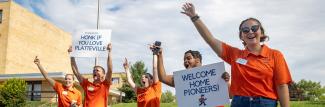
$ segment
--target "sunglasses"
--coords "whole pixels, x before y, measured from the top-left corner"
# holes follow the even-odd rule
[[[100,71],[96,69],[94,70],[92,71],[95,72]]]
[[[247,27],[243,27],[241,28],[241,32],[245,33],[246,34],[250,32],[251,29],[253,33],[254,31],[254,33],[258,31],[260,27],[258,26],[260,25],[254,25],[252,26],[250,27],[252,28]]]

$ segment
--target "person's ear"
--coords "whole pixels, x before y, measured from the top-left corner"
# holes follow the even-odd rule
[[[200,59],[199,58],[195,58],[195,62],[198,63],[200,63]]]

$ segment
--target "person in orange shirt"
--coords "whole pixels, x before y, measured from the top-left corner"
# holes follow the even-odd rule
[[[222,41],[215,38],[213,36],[200,18],[195,11],[194,5],[190,3],[185,3],[183,6],[183,14],[189,16],[198,31],[202,37],[210,46],[218,56],[226,62],[231,65],[231,71],[232,79],[230,89],[231,94],[234,95],[231,105],[231,107],[277,107],[277,100],[279,100],[281,107],[289,107],[289,97],[288,84],[292,82],[291,76],[288,67],[284,58],[281,52],[277,50],[270,48],[262,43],[269,38],[265,33],[265,31],[260,21],[254,18],[249,18],[241,22],[239,26],[239,37],[242,41],[245,48],[244,50],[239,49],[231,46],[227,44]]]
[[[141,85],[144,87],[137,86],[134,82],[132,78],[132,75],[129,70],[129,65],[127,60],[125,57],[125,63],[124,61],[123,66],[125,70],[127,76],[127,80],[129,84],[133,89],[135,92],[137,96],[137,107],[160,107],[160,101],[162,93],[162,88],[161,81],[160,83],[158,78],[157,71],[157,55],[155,54],[153,54],[153,75],[149,74],[151,73],[146,73],[142,75],[141,81]],[[150,49],[153,50],[153,46],[152,45]]]
[[[79,81],[84,91],[85,98],[84,99],[84,107],[107,107],[108,103],[106,102],[108,101],[107,98],[109,94],[109,90],[111,82],[112,72],[112,61],[111,52],[112,48],[111,44],[108,44],[107,48],[108,52],[107,67],[108,69],[105,77],[105,71],[103,67],[97,65],[93,67],[93,82],[87,81],[89,80],[85,78],[80,74],[74,57],[71,57],[71,63],[72,69],[74,73]],[[69,52],[72,52],[72,50],[70,46]]]
[[[44,77],[49,83],[51,85],[58,95],[58,107],[81,107],[82,104],[81,99],[82,101],[82,96],[80,92],[80,91],[73,87],[74,81],[74,75],[72,74],[66,74],[65,77],[64,85],[61,83],[57,81],[56,81],[49,77],[47,73],[44,69],[40,63],[40,60],[39,60],[36,55],[34,62],[37,66],[40,71]]]

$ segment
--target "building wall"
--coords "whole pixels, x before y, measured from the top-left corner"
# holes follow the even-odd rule
[[[123,83],[123,77],[124,79],[126,77],[126,73],[122,72],[118,73],[113,73],[112,75],[112,79],[117,78],[119,78],[119,82],[117,84],[113,83],[112,83],[111,87],[115,89],[122,87]]]
[[[9,17],[8,19],[9,11],[9,3],[7,2],[0,2],[0,10],[2,10],[2,20],[0,24],[0,74],[3,74],[5,70],[5,66],[4,66],[6,62],[6,55],[8,34],[8,25]]]
[[[5,61],[0,61],[2,62],[0,66],[5,66],[4,70],[0,73],[5,74],[34,73],[40,73],[36,66],[33,62],[35,56],[38,56],[44,68],[49,72],[57,72],[72,73],[70,65],[70,60],[67,50],[71,43],[71,38],[70,34],[65,32],[57,27],[31,12],[17,4],[13,2],[10,2],[6,4],[9,5],[10,12],[9,16],[7,20],[9,19],[9,28],[7,25],[6,29],[8,29],[8,37],[6,43],[8,45],[0,45],[7,49],[4,55]],[[8,9],[4,10],[8,12]]]
[[[52,86],[48,83],[50,82],[44,81],[42,81],[42,84],[41,89],[44,93],[41,94],[41,101],[44,101],[57,102],[57,97],[58,97]]]

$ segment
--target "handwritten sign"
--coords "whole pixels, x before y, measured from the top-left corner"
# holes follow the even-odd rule
[[[72,47],[73,51],[71,54],[72,56],[77,57],[107,57],[107,46],[109,42],[110,44],[111,38],[111,30],[80,30],[82,31],[78,31],[73,37],[73,45]]]
[[[219,62],[221,63],[217,63],[203,66],[181,71],[174,72],[174,79],[176,91],[176,95],[178,104],[179,107],[213,107],[223,105],[229,103],[229,99],[228,88],[227,84],[224,79],[221,78],[221,75],[225,72],[224,62]]]

